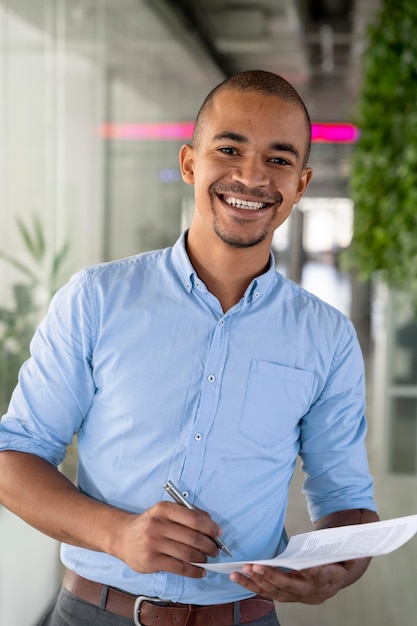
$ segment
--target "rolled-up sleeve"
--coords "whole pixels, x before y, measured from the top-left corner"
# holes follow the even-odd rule
[[[365,407],[365,382],[363,361],[359,345],[352,325],[348,322],[342,335],[323,389],[316,401],[302,420],[300,454],[303,461],[303,469],[306,474],[304,490],[308,503],[311,518],[314,522],[328,514],[340,510],[358,508],[368,508],[375,511],[372,481],[369,471],[365,443],[366,430]]]
[[[12,395],[8,410],[0,423],[0,450],[9,449],[37,454],[57,466],[64,459],[67,447],[72,441],[91,405],[95,391],[92,364],[96,322],[92,322],[94,305],[88,274],[83,271],[75,275],[52,299],[47,315],[36,330],[30,346],[31,357],[21,366],[18,383]]]

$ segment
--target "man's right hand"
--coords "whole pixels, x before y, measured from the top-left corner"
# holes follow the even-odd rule
[[[115,546],[114,555],[121,559],[134,570],[143,573],[153,573],[159,571],[166,571],[194,578],[200,578],[205,575],[205,570],[197,566],[191,565],[190,562],[206,563],[208,556],[217,557],[219,550],[212,538],[220,535],[220,527],[210,518],[209,514],[199,509],[191,510],[174,503],[164,501],[158,503],[140,515],[129,514],[129,518],[123,523]]]

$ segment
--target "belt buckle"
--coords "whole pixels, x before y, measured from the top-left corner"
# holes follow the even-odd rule
[[[166,604],[166,601],[151,597],[143,596],[138,596],[135,601],[134,605],[133,614],[134,622],[135,626],[144,626],[140,620],[140,616],[141,606],[142,602],[147,601],[151,603],[157,603]]]

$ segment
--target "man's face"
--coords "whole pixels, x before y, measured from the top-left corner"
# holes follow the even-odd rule
[[[194,220],[199,227],[214,232],[225,244],[240,248],[251,247],[265,241],[270,245],[274,230],[283,223],[303,194],[311,177],[311,170],[303,166],[307,142],[307,129],[303,112],[296,106],[276,97],[253,92],[242,92],[228,90],[217,94],[210,108],[205,114],[202,128],[196,146],[183,146],[180,155],[183,177],[186,182],[195,186],[195,213]]]

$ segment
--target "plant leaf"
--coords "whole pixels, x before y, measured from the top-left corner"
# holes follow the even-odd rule
[[[30,278],[34,284],[38,281],[38,277],[30,268],[15,257],[11,255],[4,251],[0,251],[0,257],[6,261],[24,274],[29,278]]]
[[[20,234],[27,248],[34,260],[39,263],[43,260],[45,253],[45,241],[41,224],[39,219],[36,215],[32,217],[33,227],[33,233],[31,233],[21,218],[17,217],[16,220]]]

